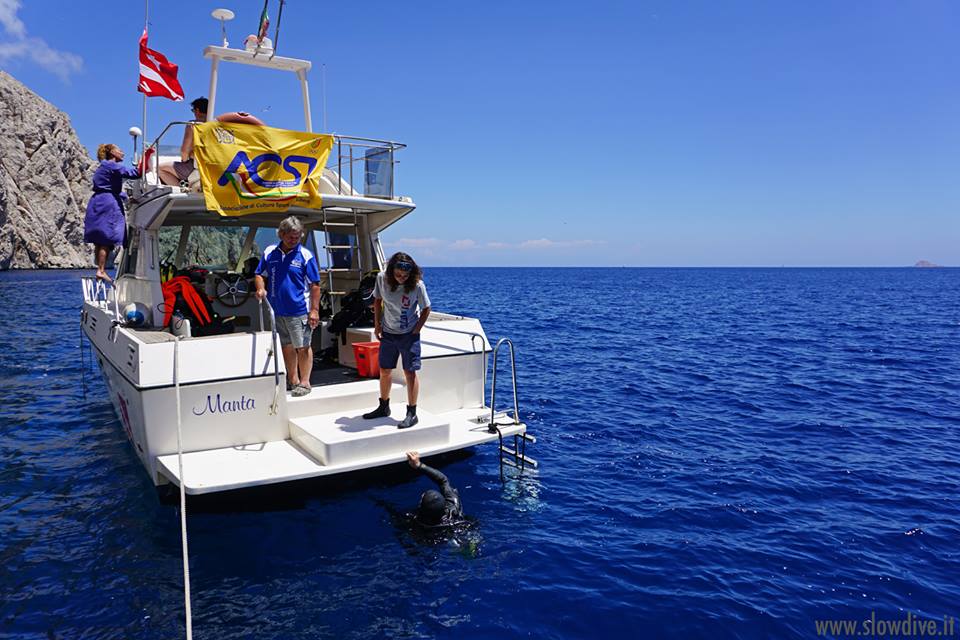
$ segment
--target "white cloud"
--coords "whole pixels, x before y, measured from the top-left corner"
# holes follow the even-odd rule
[[[536,240],[528,240],[519,244],[520,248],[525,249],[535,249],[550,248],[556,245],[555,242],[545,238],[543,238]]]
[[[464,253],[483,250],[537,252],[547,252],[560,250],[601,246],[607,243],[601,241],[588,239],[578,240],[553,240],[546,238],[532,239],[516,243],[493,241],[482,242],[468,238],[451,241],[432,237],[422,238],[403,238],[393,241],[383,241],[383,245],[391,251],[401,250],[406,251],[416,251],[418,256],[433,257],[448,260],[464,259]]]
[[[26,37],[26,28],[22,21],[15,15],[21,6],[19,0],[0,0],[0,22],[7,33],[14,37],[22,39]]]
[[[28,37],[25,25],[16,15],[21,5],[20,0],[0,0],[0,23],[8,35],[12,37],[12,41],[0,43],[0,63],[5,63],[18,58],[25,58],[57,76],[66,83],[72,74],[80,71],[83,66],[83,59],[75,54],[54,49],[43,40],[35,37]]]
[[[394,247],[432,248],[435,247],[439,247],[447,243],[437,238],[401,238],[395,241],[385,243],[386,245]]]
[[[569,241],[557,241],[544,238],[527,240],[519,244],[519,249],[546,249],[561,248],[584,247],[594,246],[603,244],[603,242],[590,239]]]
[[[42,40],[37,38],[28,38],[22,41],[14,42],[0,43],[0,63],[21,57],[30,59],[39,66],[54,74],[64,81],[68,81],[71,75],[81,70],[83,66],[83,61],[81,57],[74,54],[53,49]]]

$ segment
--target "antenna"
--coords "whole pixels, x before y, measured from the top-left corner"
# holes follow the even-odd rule
[[[217,8],[211,12],[211,16],[221,22],[222,41],[222,45],[224,48],[228,48],[229,44],[227,40],[225,29],[225,22],[234,19],[235,15],[233,11],[223,8]]]
[[[139,160],[137,153],[137,141],[140,136],[142,136],[142,132],[140,128],[135,126],[131,126],[128,131],[133,140],[133,159],[135,163]]]

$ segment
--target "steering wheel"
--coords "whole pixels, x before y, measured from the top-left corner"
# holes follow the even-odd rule
[[[227,307],[237,307],[246,302],[252,292],[247,281],[241,274],[233,274],[215,274],[214,278],[215,282],[215,298],[222,304]]]

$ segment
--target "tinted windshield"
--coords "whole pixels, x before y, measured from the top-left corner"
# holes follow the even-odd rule
[[[165,264],[173,264],[180,269],[189,266],[199,266],[212,270],[235,270],[239,262],[244,241],[249,231],[249,227],[212,227],[194,226],[190,227],[186,244],[183,249],[181,259],[177,260],[183,227],[179,225],[161,227],[159,236],[161,261]]]

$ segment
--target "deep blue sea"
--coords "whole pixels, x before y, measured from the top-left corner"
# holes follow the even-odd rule
[[[476,524],[464,540],[428,542],[410,533],[395,514],[411,507],[430,482],[401,468],[389,473],[187,507],[196,639],[261,638],[815,638],[815,621],[960,617],[960,269],[426,269],[426,281],[435,309],[480,317],[490,338],[511,337],[516,345],[521,414],[538,440],[527,452],[541,462],[540,471],[501,483],[493,444],[443,466]],[[80,357],[79,272],[0,272],[4,327],[0,340],[0,638],[183,638],[184,627],[178,506],[161,502],[125,439],[98,372]],[[508,405],[509,375],[498,395]]]

